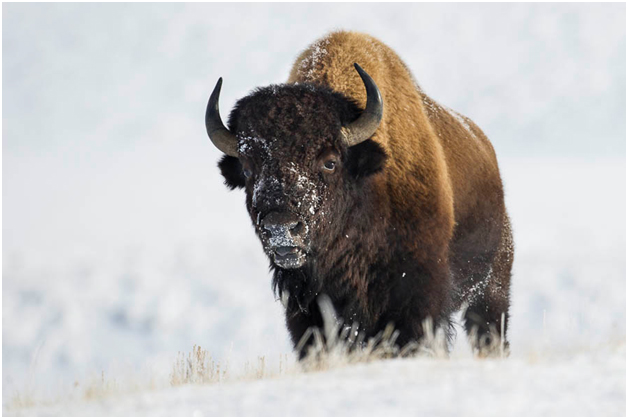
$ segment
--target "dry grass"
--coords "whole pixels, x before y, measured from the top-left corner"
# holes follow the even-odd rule
[[[447,346],[447,341],[443,329],[437,329],[435,333],[431,319],[426,319],[423,324],[423,329],[427,331],[423,340],[419,343],[412,343],[402,347],[396,344],[398,333],[391,324],[375,337],[365,339],[363,334],[358,332],[358,325],[354,324],[351,328],[344,327],[341,319],[336,316],[331,302],[328,298],[324,297],[318,300],[320,310],[323,316],[324,326],[323,330],[313,329],[308,330],[297,346],[297,351],[300,351],[307,340],[313,337],[313,343],[310,347],[306,356],[298,365],[298,372],[322,371],[357,363],[364,363],[396,357],[425,356],[440,358],[446,358],[448,353]]]
[[[99,377],[92,376],[84,381],[84,383],[74,382],[74,397],[89,400],[94,400],[101,399],[110,395],[135,393],[148,390],[156,390],[165,386],[158,380],[152,374],[148,372],[142,374],[132,373],[119,378],[109,378],[102,370]]]
[[[103,371],[97,376],[85,380],[84,384],[74,383],[74,389],[69,395],[45,403],[36,400],[28,395],[17,395],[7,405],[10,410],[19,411],[36,405],[51,404],[74,399],[93,400],[116,395],[163,389],[171,386],[194,385],[215,385],[227,382],[258,380],[305,373],[324,371],[358,363],[366,363],[401,356],[405,357],[422,356],[437,358],[448,358],[447,341],[444,331],[438,328],[435,333],[431,320],[427,319],[422,326],[426,333],[422,342],[408,345],[402,348],[395,344],[398,334],[391,325],[375,337],[367,339],[357,332],[358,326],[343,329],[342,322],[335,315],[332,304],[328,299],[322,298],[319,302],[324,322],[323,330],[309,329],[300,342],[300,347],[310,338],[314,339],[305,358],[298,362],[291,360],[288,354],[279,355],[278,364],[274,361],[269,363],[267,357],[261,356],[252,362],[247,361],[236,371],[232,370],[229,362],[219,362],[213,359],[209,352],[196,344],[188,354],[179,352],[172,366],[168,381],[164,379],[155,380],[152,374],[142,374],[140,379],[133,380],[129,377],[124,377],[124,382],[108,378]],[[504,357],[504,348],[492,347],[475,354],[481,357],[486,353],[500,352]],[[502,342],[498,333],[492,342]]]
[[[312,329],[308,330],[297,347],[298,352],[309,338],[313,338],[313,345],[311,345],[305,358],[298,363],[289,362],[287,353],[279,357],[278,370],[269,366],[265,356],[259,356],[255,362],[245,362],[242,374],[235,374],[231,370],[228,362],[222,363],[216,362],[208,352],[196,344],[188,354],[179,353],[173,365],[169,384],[176,386],[192,384],[197,385],[217,384],[221,382],[270,378],[279,376],[327,370],[357,363],[363,363],[400,356],[427,356],[441,358],[447,357],[447,343],[444,332],[439,329],[435,334],[432,323],[428,318],[422,326],[428,331],[421,344],[411,344],[401,348],[395,344],[398,334],[391,325],[375,337],[365,340],[363,335],[359,334],[357,324],[350,328],[344,328],[334,312],[332,304],[327,298],[319,298],[319,304],[324,322],[324,330]]]
[[[441,358],[447,358],[447,343],[444,332],[439,329],[435,334],[432,323],[428,318],[422,326],[428,331],[421,344],[411,344],[401,348],[395,343],[399,333],[390,325],[378,335],[367,340],[357,332],[358,326],[350,328],[342,328],[342,321],[338,321],[330,301],[322,297],[319,302],[324,322],[324,330],[312,329],[308,330],[297,347],[297,352],[310,337],[314,340],[305,358],[298,363],[289,361],[287,353],[279,356],[278,369],[269,365],[265,356],[259,356],[255,362],[246,361],[241,374],[232,373],[228,362],[222,363],[216,362],[207,351],[195,344],[191,352],[179,354],[173,365],[170,380],[171,386],[190,385],[205,385],[244,380],[253,380],[318,371],[323,371],[352,364],[370,362],[400,356],[427,356]]]
[[[3,407],[3,414],[6,415],[5,411],[12,415],[16,412],[36,406],[43,406],[66,402],[73,400],[98,400],[110,396],[118,394],[128,394],[157,388],[153,379],[132,381],[129,377],[125,377],[125,382],[121,383],[115,379],[107,379],[103,370],[98,376],[92,376],[88,378],[82,383],[75,381],[72,385],[70,390],[65,394],[60,396],[58,395],[51,398],[35,397],[31,389],[26,389],[21,393],[16,393],[14,397]]]
[[[105,378],[105,374],[104,371],[101,371],[100,379],[94,379],[88,380],[82,390],[83,398],[88,399],[97,399],[109,394],[114,394],[120,390],[120,386],[115,379],[111,380]],[[79,387],[79,383],[75,381],[74,385],[75,389]]]
[[[11,409],[26,409],[35,406],[39,404],[31,395],[27,393],[22,394],[16,393],[10,400],[6,405]],[[6,415],[3,407],[3,416]]]
[[[186,355],[180,352],[172,368],[170,379],[171,386],[178,386],[188,384],[206,384],[215,383],[223,381],[227,378],[228,363],[222,365],[214,361],[208,351],[202,349],[200,346],[194,345],[193,350]]]
[[[193,350],[187,354],[180,353],[174,363],[172,369],[170,376],[170,386],[193,385],[204,385],[243,380],[254,380],[279,376],[295,371],[294,363],[290,363],[287,354],[280,354],[278,361],[278,369],[276,370],[267,364],[266,356],[259,356],[254,362],[246,361],[243,366],[243,372],[239,374],[235,374],[231,370],[228,362],[221,363],[214,360],[208,351],[204,350],[199,345],[194,345]]]

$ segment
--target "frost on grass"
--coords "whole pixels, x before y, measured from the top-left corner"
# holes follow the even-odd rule
[[[503,327],[498,331],[495,326],[491,324],[489,327],[488,335],[478,337],[478,327],[475,325],[469,333],[468,338],[469,343],[471,344],[474,356],[478,358],[505,358],[511,355],[509,347],[505,346],[505,337]],[[502,312],[501,323],[503,325],[505,321],[505,314]],[[480,338],[479,347],[474,348],[473,342],[477,342]]]
[[[148,391],[164,388],[165,384],[156,379],[152,374],[145,374],[135,375],[129,372],[125,374],[112,377],[103,370],[97,374],[91,374],[84,378],[70,383],[68,388],[61,383],[61,393],[45,397],[41,394],[35,395],[28,389],[16,393],[3,407],[3,411],[17,412],[23,409],[46,406],[60,405],[78,401],[89,401],[100,400],[119,395],[137,394]]]
[[[186,355],[182,353],[179,354],[173,366],[171,374],[170,385],[175,386],[189,384],[203,384],[214,383],[222,381],[226,378],[227,370],[226,365],[221,368],[221,364],[214,361],[208,351],[202,349],[200,346],[194,345],[193,350]]]
[[[278,370],[274,369],[267,361],[266,356],[258,356],[254,362],[246,361],[243,366],[243,372],[238,374],[231,371],[229,362],[225,362],[221,363],[214,360],[208,351],[204,350],[199,345],[194,345],[192,351],[187,354],[180,352],[177,357],[172,367],[172,371],[170,375],[170,386],[178,386],[191,384],[198,385],[216,384],[223,382],[266,378],[284,374],[290,371],[291,367],[286,354],[279,355]]]
[[[411,343],[401,347],[395,343],[399,333],[391,324],[374,337],[366,339],[363,333],[359,331],[359,326],[356,322],[350,327],[344,325],[342,319],[337,317],[330,299],[323,295],[318,301],[324,321],[324,330],[308,329],[297,346],[297,351],[300,351],[307,340],[313,337],[313,343],[308,349],[306,356],[301,360],[300,367],[305,371],[319,371],[356,363],[363,363],[395,357],[419,356],[423,355],[439,358],[447,357],[447,341],[445,331],[441,328],[437,328],[435,332],[431,319],[426,319],[423,323],[423,328],[426,332],[421,342]]]
[[[306,356],[298,363],[290,362],[287,354],[282,354],[279,358],[278,368],[272,368],[265,356],[259,356],[256,361],[244,363],[244,372],[240,374],[231,374],[228,363],[221,364],[214,361],[209,353],[196,345],[187,355],[180,352],[172,368],[170,384],[174,386],[189,384],[215,384],[227,381],[251,380],[318,371],[323,371],[358,363],[364,363],[396,357],[424,356],[436,358],[446,358],[448,353],[448,343],[445,332],[440,328],[434,328],[431,319],[426,319],[423,323],[423,328],[426,332],[422,342],[408,344],[402,347],[396,344],[398,333],[391,324],[375,337],[366,339],[357,323],[348,328],[336,314],[328,297],[322,296],[318,301],[324,321],[323,329],[311,328],[305,333],[296,349],[298,353],[310,338],[313,343],[309,346]]]
[[[197,345],[188,353],[179,352],[172,366],[169,380],[143,376],[137,377],[121,376],[110,378],[104,371],[81,383],[75,382],[73,391],[54,400],[36,400],[27,394],[16,395],[5,407],[15,411],[37,407],[58,405],[81,400],[102,400],[120,395],[139,394],[147,390],[151,391],[186,385],[219,385],[226,382],[237,382],[275,378],[283,376],[297,376],[304,373],[326,371],[335,369],[358,363],[367,363],[397,357],[424,357],[440,359],[448,358],[448,343],[445,332],[440,328],[434,328],[431,319],[426,319],[423,323],[423,328],[426,332],[423,341],[400,347],[396,343],[398,333],[391,324],[375,337],[365,339],[357,324],[348,328],[336,314],[328,297],[324,296],[318,300],[323,315],[324,325],[323,330],[315,329],[308,330],[301,341],[301,345],[311,337],[314,343],[309,347],[307,354],[300,362],[296,362],[287,354],[280,354],[278,363],[263,356],[258,356],[254,362],[247,361],[234,371],[228,362],[216,362],[208,351]],[[481,357],[486,353],[497,353],[499,349],[504,356],[504,347],[499,348],[499,339],[492,339],[491,346],[475,354]]]
[[[445,359],[449,357],[450,342],[443,327],[434,325],[430,318],[425,319],[422,324],[424,335],[421,341],[415,342],[402,346],[396,344],[398,333],[391,324],[374,337],[366,339],[355,322],[351,328],[344,325],[342,320],[336,316],[331,301],[326,296],[322,296],[318,301],[324,321],[324,330],[309,329],[303,337],[297,347],[297,353],[309,339],[313,339],[313,344],[308,348],[308,352],[300,364],[301,371],[315,371],[326,370],[350,364],[363,363],[396,357],[427,357],[441,359]],[[498,331],[492,325],[489,338],[480,342],[479,348],[474,350],[474,356],[478,358],[506,358],[509,354],[509,349],[504,346],[505,338],[503,329]],[[477,329],[473,329],[469,337],[469,341],[475,341],[477,336]],[[502,313],[502,325],[505,317]]]

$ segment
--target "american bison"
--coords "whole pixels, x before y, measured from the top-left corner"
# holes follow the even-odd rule
[[[398,347],[423,339],[428,317],[434,326],[450,331],[452,313],[462,308],[466,330],[476,351],[491,355],[485,348],[508,347],[498,334],[505,335],[508,318],[510,278],[513,259],[513,243],[495,151],[486,136],[470,119],[441,105],[427,96],[414,80],[408,68],[391,49],[373,37],[358,32],[334,32],[312,44],[296,60],[287,83],[257,89],[237,102],[225,127],[220,119],[218,104],[222,78],[218,82],[207,104],[206,129],[211,140],[225,155],[218,164],[228,188],[245,188],[248,213],[271,263],[275,293],[285,297],[287,325],[295,346],[310,327],[324,327],[317,296],[327,295],[342,325],[357,327],[366,338],[375,336],[391,323],[396,330]],[[305,355],[307,344],[298,355]]]

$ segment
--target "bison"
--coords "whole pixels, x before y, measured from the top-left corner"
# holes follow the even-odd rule
[[[294,64],[287,83],[257,89],[237,102],[225,127],[220,118],[218,105],[222,77],[210,97],[206,113],[206,130],[212,142],[224,155],[218,165],[228,187],[246,189],[246,207],[270,262],[276,295],[285,297],[286,321],[295,348],[308,329],[324,327],[318,297],[327,295],[342,327],[357,327],[365,338],[376,336],[391,323],[395,326],[398,347],[418,342],[427,334],[425,327],[441,327],[449,333],[453,312],[464,309],[464,325],[476,353],[496,353],[485,348],[508,347],[505,337],[508,320],[510,278],[513,259],[513,243],[495,151],[484,133],[468,118],[437,103],[423,92],[402,60],[391,49],[373,37],[360,33],[342,31],[329,34],[302,52]],[[298,351],[303,358],[311,340]]]

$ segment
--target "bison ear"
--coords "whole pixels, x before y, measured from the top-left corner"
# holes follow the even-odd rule
[[[242,166],[238,158],[232,157],[233,156],[224,155],[220,161],[218,165],[225,180],[225,184],[231,189],[239,188],[243,188],[245,185],[245,178],[242,171]]]
[[[369,139],[351,147],[348,150],[347,168],[350,174],[357,179],[369,176],[382,170],[386,159],[387,159],[387,155],[383,148],[377,143],[374,141]]]

